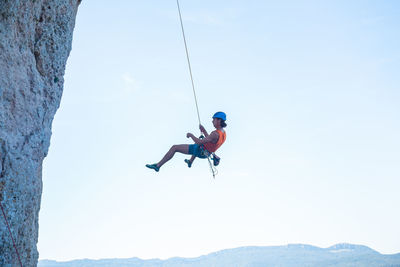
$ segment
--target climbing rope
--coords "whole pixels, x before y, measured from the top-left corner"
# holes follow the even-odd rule
[[[193,77],[192,72],[189,55],[186,39],[184,29],[181,13],[179,2],[179,0],[176,1],[177,4],[180,21],[183,38],[186,54],[188,65],[191,81],[196,107],[199,124],[201,125],[198,103],[195,89]],[[210,169],[212,173],[214,180],[217,173],[217,170],[213,165],[211,162],[210,157],[209,155],[207,158],[209,163]]]
[[[196,93],[194,84],[192,72],[187,45],[184,29],[181,13],[179,2],[180,1],[176,0],[177,4],[179,15],[181,27],[184,43],[186,54],[189,70],[191,81],[193,91],[196,107],[199,124],[201,124],[200,118],[198,105]]]
[[[215,166],[214,167],[211,161],[210,156],[206,159],[208,159],[210,170],[212,173],[214,180],[215,178],[215,177],[218,173],[218,171]]]
[[[0,202],[0,207],[5,221],[11,238],[13,243],[13,245],[15,249],[16,253],[18,257],[19,262],[21,267],[23,267],[20,257],[19,253],[17,248],[13,237],[11,231],[9,224],[4,211],[3,207]]]

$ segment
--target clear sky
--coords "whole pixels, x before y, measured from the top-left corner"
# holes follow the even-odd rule
[[[242,1],[180,0],[203,125],[212,131],[211,116],[219,109],[227,113],[227,141],[217,153],[222,157],[217,178],[213,180],[206,160],[197,160],[191,169],[186,167],[183,154],[177,155],[157,173],[146,168],[144,164],[158,162],[172,144],[190,143],[186,132],[200,133],[175,1],[87,1],[81,3],[77,17],[72,50],[66,69],[64,91],[60,107],[54,119],[50,150],[44,162],[42,203],[40,214],[38,247],[41,259],[67,260],[81,258],[137,257],[143,258],[194,257],[221,249],[252,245],[264,246],[303,243],[324,247],[343,242],[367,245],[383,253],[400,253],[400,74],[400,1]]]

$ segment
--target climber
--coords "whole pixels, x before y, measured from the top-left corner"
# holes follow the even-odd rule
[[[204,127],[201,125],[199,125],[200,130],[205,136],[203,139],[195,137],[192,133],[187,133],[187,138],[192,138],[195,144],[187,145],[189,144],[173,145],[161,160],[160,162],[152,164],[146,164],[147,168],[154,169],[157,173],[161,167],[174,156],[175,152],[191,155],[193,156],[189,159],[184,159],[190,169],[193,162],[196,157],[202,158],[206,158],[212,155],[213,157],[213,161],[215,166],[219,164],[220,158],[213,153],[225,142],[226,137],[226,133],[223,128],[227,126],[226,122],[226,114],[223,112],[218,112],[213,115],[212,120],[213,125],[216,129],[212,133],[208,134]]]

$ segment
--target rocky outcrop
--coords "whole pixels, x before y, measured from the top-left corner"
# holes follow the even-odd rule
[[[42,163],[47,154],[50,143],[52,121],[59,106],[63,90],[63,78],[67,59],[71,49],[72,37],[79,0],[0,0],[0,201],[10,225],[23,266],[37,266],[38,254],[36,245],[38,240],[38,215],[40,206],[42,187]],[[0,211],[0,266],[19,266],[19,261],[3,217]]]

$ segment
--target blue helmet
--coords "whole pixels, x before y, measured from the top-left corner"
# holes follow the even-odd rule
[[[226,115],[225,113],[220,111],[221,112],[216,112],[213,116],[212,118],[218,118],[224,121],[226,121]]]

